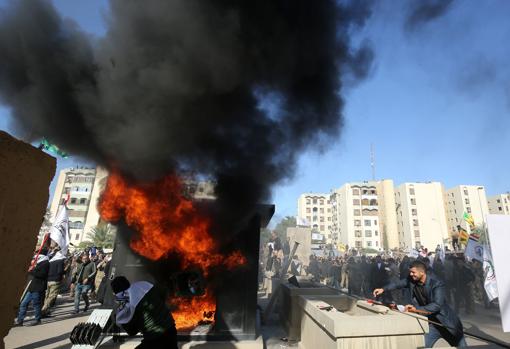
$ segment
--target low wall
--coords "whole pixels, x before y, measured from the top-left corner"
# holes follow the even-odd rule
[[[49,186],[56,169],[56,159],[28,144],[17,140],[4,132],[0,131],[0,245],[2,249],[0,256],[0,264],[2,268],[2,279],[9,282],[3,282],[0,297],[0,349],[4,348],[3,339],[7,334],[13,323],[18,305],[27,280],[27,269],[31,260],[45,212],[49,197]]]

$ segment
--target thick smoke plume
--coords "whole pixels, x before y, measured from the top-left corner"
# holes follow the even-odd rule
[[[410,7],[409,8],[407,17],[404,25],[405,29],[409,31],[413,31],[417,29],[421,26],[438,18],[444,15],[452,6],[455,0],[413,0],[409,2]]]
[[[331,0],[312,1],[298,0],[244,1],[152,0],[111,0],[105,37],[91,39],[71,21],[60,17],[49,1],[20,0],[11,2],[2,11],[0,19],[0,102],[10,107],[17,122],[34,138],[46,137],[70,153],[82,155],[139,179],[153,179],[172,171],[193,171],[216,179],[218,200],[240,209],[269,198],[272,185],[293,175],[297,155],[310,147],[326,144],[338,136],[342,126],[342,75],[364,78],[373,58],[371,47],[365,44],[358,50],[352,46],[350,36],[371,16],[371,3],[367,1],[338,2]]]

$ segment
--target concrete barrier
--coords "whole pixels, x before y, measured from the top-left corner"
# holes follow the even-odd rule
[[[302,277],[297,278],[300,288],[287,282],[280,285],[282,287],[278,303],[279,305],[279,314],[280,322],[285,331],[286,331],[288,340],[293,341],[298,341],[300,338],[300,326],[303,315],[303,311],[299,304],[299,297],[303,295],[339,295],[340,292],[324,285],[312,282],[306,278]]]
[[[299,296],[299,305],[303,313],[300,326],[301,334],[300,349],[351,349],[364,348],[391,349],[398,348],[407,349],[424,347],[424,334],[428,332],[428,324],[423,316],[415,315],[411,316],[392,311],[382,306],[374,306],[363,301],[357,301],[345,295],[331,296],[324,295],[320,296]]]

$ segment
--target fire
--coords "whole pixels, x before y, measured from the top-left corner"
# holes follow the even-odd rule
[[[226,256],[218,253],[218,247],[210,233],[211,222],[209,218],[199,213],[191,200],[182,195],[182,183],[176,175],[169,175],[158,181],[149,183],[137,184],[129,182],[118,173],[114,172],[109,176],[107,184],[99,203],[99,209],[102,219],[111,222],[117,222],[123,219],[127,225],[135,229],[139,234],[130,241],[130,247],[139,254],[151,260],[158,260],[166,258],[172,254],[177,254],[181,262],[181,268],[200,268],[206,278],[212,268],[222,266],[230,270],[247,263],[246,259],[238,250]],[[186,298],[174,298],[171,303],[178,308],[173,312],[177,328],[189,328],[209,318],[203,314],[209,315],[215,312],[215,299],[211,290],[206,290],[206,294],[200,297]]]
[[[181,330],[193,328],[201,324],[212,323],[214,319],[214,315],[216,310],[216,306],[215,299],[210,290],[207,290],[204,295],[196,297],[184,297],[174,298],[170,300],[170,304],[177,308],[172,312],[176,325],[177,329]]]

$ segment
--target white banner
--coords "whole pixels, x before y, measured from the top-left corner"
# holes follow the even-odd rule
[[[64,256],[67,254],[69,243],[69,220],[66,206],[62,205],[59,210],[52,226],[50,230],[50,238],[58,244],[61,250],[61,252]]]
[[[510,216],[506,215],[488,215],[487,222],[494,268],[497,281],[497,288],[499,295],[499,304],[501,316],[503,331],[510,332],[510,274],[507,270],[508,264],[508,249],[510,245]],[[485,269],[485,261],[484,263],[484,271]]]

